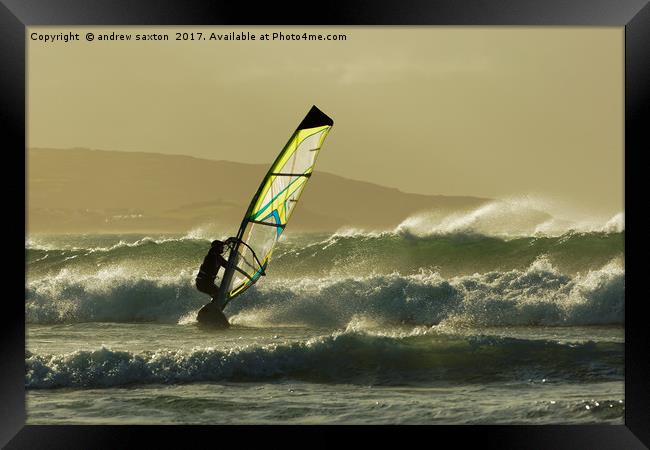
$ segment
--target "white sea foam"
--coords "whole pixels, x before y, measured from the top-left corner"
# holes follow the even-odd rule
[[[548,205],[538,200],[532,200],[527,198],[493,201],[469,211],[444,214],[436,211],[424,212],[408,217],[395,228],[394,232],[399,235],[417,237],[427,237],[441,235],[463,234],[493,236],[505,238],[533,236],[558,236],[573,232],[583,233],[598,232],[612,233],[624,231],[623,213],[619,213],[604,221],[600,218],[591,218],[565,219],[552,216],[544,212]]]
[[[37,323],[100,321],[146,321],[177,322],[182,315],[201,306],[206,300],[206,295],[198,293],[193,285],[193,274],[183,271],[171,276],[148,277],[132,273],[128,268],[120,266],[110,266],[89,274],[69,269],[63,269],[55,276],[43,278],[29,282],[27,287],[26,316],[28,322]]]
[[[226,240],[229,236],[223,233],[223,229],[219,228],[214,224],[205,224],[193,228],[184,235],[181,239],[195,240],[200,240],[211,241],[217,239],[222,240]]]
[[[624,270],[622,261],[618,258],[598,269],[572,275],[562,274],[543,256],[526,268],[444,278],[436,271],[422,270],[417,274],[403,275],[398,273],[355,276],[306,277],[292,280],[269,280],[253,287],[226,310],[234,323],[256,326],[266,324],[306,325],[344,327],[356,318],[381,323],[404,323],[429,326],[449,321],[488,325],[577,325],[623,323],[624,299]],[[207,296],[196,291],[193,282],[194,272],[181,270],[175,274],[155,277],[133,274],[127,267],[111,266],[90,274],[64,269],[54,276],[30,281],[27,287],[26,312],[28,323],[103,321],[146,321],[184,323],[206,302]]]
[[[624,270],[619,260],[614,260],[600,269],[573,276],[562,274],[550,264],[546,258],[540,258],[525,270],[497,271],[445,279],[435,272],[427,271],[407,276],[397,274],[329,279],[302,279],[289,286],[277,283],[254,289],[247,302],[236,302],[231,310],[234,322],[244,324],[278,324],[295,323],[318,326],[344,326],[357,320],[422,325],[434,325],[448,321],[479,325],[577,325],[622,323],[624,310]]]

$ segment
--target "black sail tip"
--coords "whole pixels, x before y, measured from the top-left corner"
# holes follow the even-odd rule
[[[323,126],[333,126],[333,120],[314,105],[299,125],[297,129],[305,129],[318,127]]]

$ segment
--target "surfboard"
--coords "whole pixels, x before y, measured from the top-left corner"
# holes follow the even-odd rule
[[[315,106],[312,107],[293,133],[271,166],[253,197],[245,213],[236,237],[236,241],[229,246],[228,263],[222,279],[218,296],[219,303],[225,306],[260,280],[266,273],[274,248],[285,229],[306,186],[313,174],[314,167],[324,141],[333,125],[333,120]]]

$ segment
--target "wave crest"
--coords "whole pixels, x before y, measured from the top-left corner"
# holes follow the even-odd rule
[[[65,269],[53,277],[48,277],[29,283],[27,290],[26,311],[26,319],[28,323],[56,323],[102,321],[124,322],[145,321],[176,323],[181,313],[195,310],[208,301],[205,295],[197,292],[192,283],[193,277],[186,272],[181,272],[175,276],[155,277],[157,278],[136,276],[124,267],[109,267],[90,275]]]
[[[423,270],[415,274],[403,275],[398,273],[355,276],[308,277],[288,280],[274,279],[254,286],[230,305],[226,311],[234,323],[256,326],[268,324],[343,327],[358,316],[381,323],[406,323],[416,325],[431,325],[446,322],[481,326],[504,325],[571,325],[622,324],[624,314],[624,271],[621,259],[614,259],[599,269],[573,275],[563,274],[542,256],[526,268],[445,278],[437,271]],[[123,322],[142,321],[185,323],[189,315],[209,299],[193,287],[193,271],[181,271],[172,276],[146,277],[133,275],[127,268],[111,267],[89,275],[63,269],[57,276],[31,281],[27,288],[26,313],[28,323],[107,321]]]
[[[456,235],[477,235],[503,238],[532,237],[556,237],[571,233],[620,233],[624,231],[624,216],[622,212],[615,215],[604,222],[600,219],[590,219],[568,220],[553,217],[543,210],[544,205],[537,201],[526,198],[490,202],[472,210],[447,214],[434,211],[417,214],[407,218],[395,228],[394,232],[400,236],[424,238],[435,236]]]
[[[103,347],[93,351],[81,350],[65,354],[27,355],[25,383],[27,388],[98,387],[156,383],[179,383],[230,380],[260,380],[286,377],[319,381],[383,384],[394,384],[441,380],[449,382],[498,380],[547,377],[550,372],[554,378],[610,379],[622,376],[623,344],[601,343],[563,344],[551,341],[535,341],[487,336],[455,339],[425,337],[400,338],[376,336],[353,332],[341,332],[304,341],[234,349],[222,351],[211,348],[197,348],[190,350],[163,350],[137,353],[113,350]],[[605,363],[595,366],[591,362],[597,358]]]
[[[233,322],[249,325],[260,324],[301,324],[311,326],[344,326],[359,317],[382,323],[405,323],[415,325],[432,325],[446,322],[475,326],[524,325],[573,325],[622,324],[624,315],[624,272],[621,262],[614,260],[600,269],[571,277],[561,273],[544,258],[539,258],[527,270],[494,271],[482,274],[444,278],[437,272],[423,270],[419,274],[405,276],[397,274],[329,279],[305,279],[287,284],[278,282],[252,288],[250,295],[232,304]]]

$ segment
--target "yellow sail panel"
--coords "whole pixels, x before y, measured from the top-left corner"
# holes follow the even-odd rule
[[[259,216],[261,212],[268,208],[270,202],[275,198],[274,194],[283,193],[285,188],[290,184],[296,182],[296,177],[311,172],[323,141],[331,126],[325,126],[311,129],[297,131],[292,137],[272,166],[268,177],[265,181],[259,196],[250,214]]]

